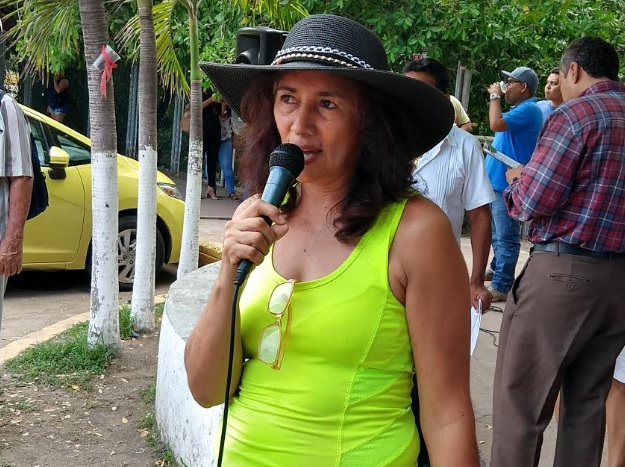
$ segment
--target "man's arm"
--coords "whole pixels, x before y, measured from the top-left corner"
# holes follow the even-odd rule
[[[22,267],[23,237],[24,227],[30,204],[33,180],[31,177],[23,176],[10,178],[8,221],[4,238],[0,243],[0,274],[7,276],[11,276],[20,272]]]
[[[468,132],[472,132],[472,126],[471,121],[461,102],[453,95],[449,95],[450,102],[451,102],[455,112],[455,122],[458,127]]]
[[[507,124],[503,118],[503,115],[501,103],[501,96],[503,95],[499,83],[493,83],[488,89],[489,95],[497,94],[500,98],[489,99],[489,124],[492,131],[497,132],[503,132],[508,130]]]
[[[472,125],[471,121],[468,122],[459,126],[459,128],[464,130],[470,133],[472,132]]]
[[[470,280],[470,286],[471,298],[473,306],[478,310],[478,300],[481,299],[483,303],[483,310],[490,308],[492,296],[484,285],[484,274],[486,269],[491,243],[491,213],[489,205],[485,205],[468,211],[472,252],[473,259]]]
[[[69,81],[65,78],[60,79],[60,81],[55,75],[54,80],[54,86],[56,93],[60,93],[68,89],[69,87]]]
[[[548,125],[544,127],[534,152],[529,162],[522,170],[517,180],[512,182],[503,194],[510,216],[521,221],[551,216],[569,197],[580,160],[585,150],[585,143],[574,133],[572,122],[569,115],[560,109],[556,109],[550,117]]]

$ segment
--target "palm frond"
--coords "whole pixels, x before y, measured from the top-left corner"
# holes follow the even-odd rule
[[[177,0],[164,0],[163,2],[153,6],[153,16],[156,39],[156,49],[159,76],[163,85],[171,94],[175,92],[185,95],[189,94],[189,85],[185,73],[175,52],[175,48],[172,38],[172,16]],[[138,17],[136,14],[122,29],[117,37],[121,48],[134,61],[138,58],[140,30]]]
[[[242,9],[249,17],[253,18],[258,17],[265,18],[275,27],[289,31],[297,21],[309,14],[305,7],[301,4],[299,0],[238,0]]]
[[[0,7],[11,7],[15,9],[12,15],[16,16],[18,25],[11,29],[8,34],[9,39],[14,41],[21,55],[30,58],[27,67],[27,71],[43,73],[49,72],[51,67],[59,66],[54,61],[62,60],[62,56],[75,56],[79,54],[80,48],[80,20],[77,1],[73,0],[5,0],[0,3]]]

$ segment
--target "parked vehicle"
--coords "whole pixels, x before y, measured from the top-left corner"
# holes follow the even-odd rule
[[[68,127],[26,106],[21,106],[28,120],[39,151],[39,157],[46,180],[49,196],[49,206],[43,213],[27,222],[25,228],[23,270],[61,270],[90,269],[92,229],[91,156],[89,139]],[[138,161],[119,155],[117,159],[119,204],[118,253],[120,290],[131,290],[134,276],[138,196]],[[179,259],[184,211],[184,203],[174,182],[162,172],[157,172],[156,273],[160,271],[164,264],[177,263]]]

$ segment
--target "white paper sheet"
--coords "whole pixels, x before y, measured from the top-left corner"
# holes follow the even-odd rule
[[[472,355],[475,349],[479,335],[482,315],[482,302],[480,299],[478,302],[478,309],[477,311],[473,305],[471,308],[471,331],[470,354]]]

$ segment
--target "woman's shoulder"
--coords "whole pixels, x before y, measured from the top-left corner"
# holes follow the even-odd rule
[[[416,234],[436,233],[439,229],[444,229],[450,226],[448,218],[444,212],[434,203],[421,194],[415,194],[409,198],[406,204],[399,227],[400,228]]]
[[[428,251],[444,248],[450,243],[457,243],[449,220],[445,213],[433,202],[421,195],[417,194],[411,197],[407,202],[397,230],[395,242],[407,257],[417,254],[421,255]]]

